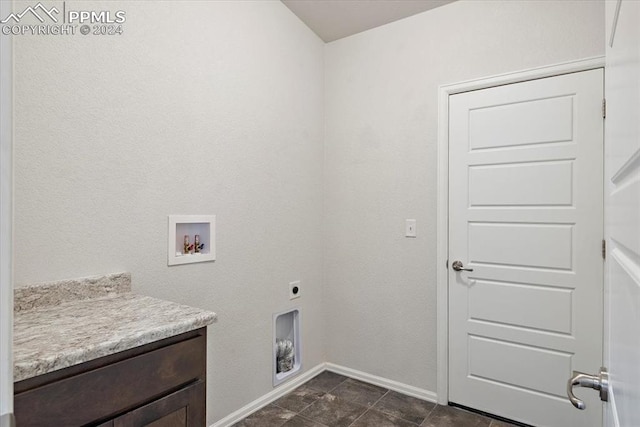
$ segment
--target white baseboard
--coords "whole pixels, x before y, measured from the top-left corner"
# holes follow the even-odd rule
[[[211,425],[210,427],[229,427],[248,416],[278,399],[301,385],[320,373],[326,370],[401,393],[424,400],[437,403],[437,394],[430,391],[360,371],[338,365],[331,363],[322,363],[309,370],[299,375],[290,381],[255,400]]]
[[[320,373],[326,370],[325,363],[321,363],[307,371],[300,374],[268,393],[253,401],[211,425],[210,427],[229,427],[248,416],[278,399],[301,385]]]
[[[434,392],[409,385],[385,378],[363,372],[331,363],[325,363],[326,370],[330,371],[355,379],[375,385],[395,391],[407,395],[435,403],[437,403],[437,394]]]

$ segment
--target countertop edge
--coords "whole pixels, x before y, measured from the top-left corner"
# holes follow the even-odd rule
[[[86,349],[75,349],[63,355],[58,354],[52,357],[39,359],[35,361],[14,364],[14,383],[48,373],[114,354],[157,341],[207,326],[213,323],[217,317],[215,313],[209,312],[195,321],[187,321],[177,324],[172,324],[170,328],[159,328],[155,330],[148,330],[141,333],[137,336],[131,337],[116,341],[106,341],[101,345]]]

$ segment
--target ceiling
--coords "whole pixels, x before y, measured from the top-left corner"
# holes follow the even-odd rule
[[[398,20],[453,2],[455,0],[283,0],[281,1],[323,40],[329,42]]]

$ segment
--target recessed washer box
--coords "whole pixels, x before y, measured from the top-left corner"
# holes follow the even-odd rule
[[[168,266],[202,262],[215,261],[215,215],[168,215],[168,239],[167,260]],[[197,252],[195,248],[195,236],[198,236],[199,244],[204,246]],[[191,249],[184,247],[188,239],[188,245]]]

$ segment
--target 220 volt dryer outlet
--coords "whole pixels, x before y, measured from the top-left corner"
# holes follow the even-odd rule
[[[301,282],[299,281],[289,282],[289,296],[290,300],[292,300],[300,297],[301,293]]]

